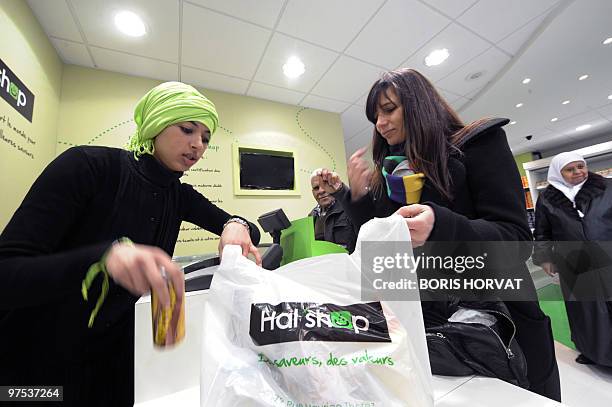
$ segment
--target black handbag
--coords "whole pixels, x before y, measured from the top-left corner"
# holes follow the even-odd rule
[[[433,374],[452,376],[463,376],[475,374],[490,377],[494,377],[524,388],[528,388],[527,369],[526,361],[523,353],[515,339],[516,327],[504,302],[463,302],[456,300],[450,300],[446,302],[426,302],[422,303],[430,363]],[[478,311],[495,316],[497,322],[490,326],[479,323],[450,322],[448,319],[461,308]]]

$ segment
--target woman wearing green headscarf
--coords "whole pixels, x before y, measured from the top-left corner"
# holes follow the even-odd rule
[[[218,116],[213,103],[192,87],[178,82],[167,82],[153,88],[139,102],[133,115],[138,129],[129,141],[127,150],[106,147],[82,146],[69,149],[56,158],[40,175],[0,236],[0,383],[18,385],[62,385],[64,389],[64,405],[93,406],[132,406],[134,401],[134,304],[143,293],[154,291],[163,305],[169,304],[169,291],[159,270],[163,269],[180,297],[184,290],[184,275],[171,258],[182,221],[190,222],[220,236],[220,250],[227,244],[239,244],[246,256],[250,251],[261,262],[255,244],[259,243],[259,232],[256,226],[217,207],[179,178],[202,157],[218,125]]]

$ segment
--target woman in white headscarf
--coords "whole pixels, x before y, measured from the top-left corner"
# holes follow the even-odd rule
[[[573,340],[580,354],[575,361],[585,364],[593,363],[612,367],[612,302],[608,301],[612,290],[612,269],[610,261],[612,234],[612,181],[589,171],[584,158],[577,153],[566,152],[556,155],[551,162],[548,173],[549,186],[539,195],[536,205],[535,247],[533,257],[534,263],[541,266],[548,275],[559,274]]]

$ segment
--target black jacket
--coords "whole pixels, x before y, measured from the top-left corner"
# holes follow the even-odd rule
[[[536,239],[533,257],[535,265],[550,262],[554,264],[559,275],[572,338],[577,350],[599,365],[612,366],[612,301],[602,301],[612,296],[612,181],[594,173],[589,173],[588,179],[575,197],[576,206],[585,216],[581,218],[569,199],[561,192],[550,184],[540,195],[536,204],[536,226],[534,234]]]
[[[415,250],[415,255],[424,250],[430,255],[451,256],[489,254],[487,265],[488,277],[499,276],[509,278],[524,278],[521,299],[536,299],[536,293],[525,262],[531,254],[531,233],[528,227],[523,190],[516,164],[509,149],[502,126],[507,123],[507,119],[492,119],[466,134],[458,145],[460,151],[449,156],[448,163],[451,180],[453,200],[449,201],[426,180],[421,195],[420,204],[431,206],[435,215],[435,222],[425,248]],[[403,205],[392,200],[386,195],[376,197],[372,191],[356,202],[351,201],[349,188],[344,188],[335,194],[353,221],[359,227],[372,217],[388,217]],[[505,243],[504,246],[486,243],[480,244],[475,242],[523,242],[519,244]],[[453,242],[473,242],[466,246],[459,243],[455,246]],[[441,246],[431,242],[447,242]],[[480,293],[476,292],[473,299],[477,299]]]
[[[461,154],[454,154],[449,157],[448,164],[452,182],[453,201],[449,203],[426,179],[421,195],[420,203],[432,207],[435,214],[435,223],[428,240],[432,242],[455,241],[514,241],[531,242],[532,237],[527,221],[525,200],[519,173],[502,128],[510,120],[504,119],[492,119],[466,135],[458,144]],[[541,311],[536,301],[506,303],[517,326],[517,340],[527,359],[530,390],[560,401],[560,386],[549,319]],[[373,217],[384,217],[390,215],[402,206],[385,196],[375,198],[371,192],[357,202],[351,202],[349,188],[343,188],[334,195],[342,204],[357,228]],[[527,244],[516,246],[517,252],[507,254],[507,258],[521,266],[515,272],[524,277],[525,290],[529,290],[528,297],[535,297],[535,289],[529,275],[525,262],[531,254],[531,245]]]
[[[349,217],[345,212],[340,202],[336,202],[328,212],[323,221],[324,240],[330,242],[335,243],[344,247],[351,253],[354,251],[357,235]],[[309,215],[314,217],[315,227],[316,230],[316,222],[322,221],[315,208]]]
[[[612,299],[612,181],[594,173],[589,173],[588,179],[575,197],[576,210],[571,202],[561,191],[550,185],[543,191],[536,203],[536,226],[534,234],[536,240],[533,257],[534,263],[540,265],[546,262],[552,262],[560,274],[565,300],[578,300],[585,301]],[[583,213],[584,217],[579,216],[577,209]]]
[[[561,192],[550,184],[540,195],[536,203],[536,218],[534,236],[536,241],[534,249],[533,260],[535,264],[554,261],[554,241],[607,241],[612,240],[612,181],[594,173],[589,172],[588,179],[575,197],[576,206],[585,216],[581,218],[569,199]]]
[[[526,217],[524,195],[515,161],[508,146],[502,126],[508,123],[508,119],[493,119],[464,137],[460,146],[462,153],[450,156],[448,165],[451,176],[454,200],[450,202],[446,199],[426,180],[423,188],[420,203],[431,206],[435,213],[435,223],[429,241],[523,241],[532,240]],[[389,216],[403,205],[389,199],[386,195],[379,197],[374,197],[372,192],[356,202],[351,202],[349,188],[344,188],[333,195],[342,202],[342,204],[357,229],[370,218]],[[530,253],[526,253],[523,260],[527,259]]]
[[[99,295],[101,278],[96,279],[89,303],[84,301],[81,294],[81,283],[90,265],[100,260],[113,241],[126,236],[136,243],[157,246],[172,255],[182,221],[187,221],[219,235],[229,214],[214,205],[189,185],[179,182],[180,173],[172,172],[161,166],[154,157],[145,154],[137,162],[129,151],[105,147],[75,147],[66,151],[49,164],[35,182],[0,236],[0,379],[2,385],[64,385],[64,405],[91,406],[131,406],[134,401],[134,305],[138,298],[111,281],[109,292],[92,328],[88,328],[88,318]],[[253,244],[259,243],[258,228],[251,224]]]

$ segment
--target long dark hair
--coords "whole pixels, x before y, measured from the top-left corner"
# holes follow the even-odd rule
[[[436,90],[429,80],[417,71],[412,69],[399,69],[384,73],[373,85],[368,96],[366,106],[366,116],[374,125],[372,144],[372,153],[376,171],[371,182],[375,194],[382,194],[384,183],[381,170],[384,158],[390,154],[389,145],[376,129],[377,109],[381,95],[385,95],[389,88],[394,88],[403,107],[404,126],[406,135],[405,154],[412,167],[418,172],[424,173],[427,180],[448,200],[453,200],[451,178],[448,167],[448,160],[451,153],[455,152],[460,153],[456,145],[468,132],[488,119],[479,120],[466,126],[456,113]]]

